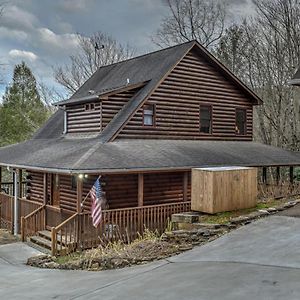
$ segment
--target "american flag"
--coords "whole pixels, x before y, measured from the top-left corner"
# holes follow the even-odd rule
[[[100,224],[102,217],[102,207],[101,209],[102,201],[102,193],[101,184],[99,178],[98,178],[94,184],[90,192],[91,198],[92,199],[91,214],[92,218],[93,226],[96,227]]]

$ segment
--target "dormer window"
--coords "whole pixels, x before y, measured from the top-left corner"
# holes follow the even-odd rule
[[[85,104],[85,109],[86,111],[91,110],[95,110],[95,104],[93,103],[88,103],[90,104]]]
[[[155,122],[155,105],[153,104],[147,104],[143,106],[143,125],[146,126],[154,126]]]

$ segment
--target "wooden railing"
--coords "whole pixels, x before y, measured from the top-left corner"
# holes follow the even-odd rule
[[[153,231],[157,231],[160,235],[165,231],[172,214],[191,210],[190,209],[190,202],[180,202],[176,203],[157,205],[122,209],[106,210],[102,212],[102,222],[96,229],[92,224],[92,220],[89,213],[84,213],[79,215],[80,220],[79,224],[81,230],[80,234],[81,246],[84,249],[95,247],[102,243],[106,243],[112,241],[121,240],[128,243],[135,239],[147,229]]]
[[[92,224],[90,213],[86,212],[78,214],[76,213],[57,226],[52,228],[51,233],[51,241],[52,245],[51,250],[52,255],[67,254],[79,249],[86,249],[95,247],[101,244],[105,244],[112,241],[121,240],[128,243],[135,239],[147,229],[160,233],[163,233],[167,227],[169,221],[172,214],[190,210],[190,202],[180,202],[176,203],[148,206],[109,210],[102,211],[102,222],[96,229]]]
[[[79,234],[80,230],[79,225],[79,214],[76,213],[57,226],[52,228],[51,233],[51,254],[55,256],[59,254],[68,254],[76,250],[79,240]]]
[[[0,193],[0,227],[4,227],[4,228],[12,230],[13,224],[13,209],[14,198],[4,193]]]
[[[13,182],[3,182],[1,183],[0,192],[1,192],[5,193],[9,195],[13,195],[14,191],[13,191],[14,189]],[[22,195],[19,196],[24,197],[25,197],[26,193],[26,181],[24,181],[20,184],[22,184]]]
[[[38,231],[45,229],[45,221],[46,223],[45,214],[45,205],[43,205],[38,208],[29,214],[21,217],[21,238],[23,242],[25,241],[27,237],[35,235]]]

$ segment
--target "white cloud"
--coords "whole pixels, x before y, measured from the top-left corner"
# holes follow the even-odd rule
[[[25,30],[30,30],[34,29],[39,22],[35,15],[34,15],[29,12],[14,5],[10,5],[5,8],[5,12],[2,17],[1,20],[1,27],[5,27],[11,29],[15,29],[24,31]]]
[[[15,49],[13,49],[9,51],[9,55],[10,57],[16,59],[14,58],[19,58],[31,61],[36,61],[38,58],[38,56],[32,52],[28,51],[21,50]]]
[[[35,40],[39,42],[38,43],[44,47],[53,47],[50,50],[56,51],[54,50],[70,49],[77,47],[78,43],[78,39],[76,34],[69,33],[63,34],[57,34],[47,28],[40,28],[38,29],[37,30],[37,36],[35,36]]]
[[[69,13],[79,12],[85,10],[89,7],[89,5],[93,4],[94,1],[78,0],[63,0],[61,4],[60,2],[60,6],[64,9],[63,10]]]

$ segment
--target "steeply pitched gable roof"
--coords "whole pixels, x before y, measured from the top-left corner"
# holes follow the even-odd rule
[[[127,77],[130,82],[129,86],[142,86],[141,88],[119,112],[114,117],[111,121],[99,135],[100,142],[108,142],[112,140],[128,121],[135,112],[147,99],[159,84],[191,49],[195,49],[227,78],[235,83],[249,98],[255,104],[259,104],[263,101],[256,95],[231,72],[203,47],[196,41],[191,41],[186,43],[178,45],[140,56],[117,63],[99,68],[71,98],[57,103],[59,105],[71,104],[80,101],[94,100],[99,96],[119,90],[126,87]],[[44,134],[47,139],[50,131],[53,136],[55,127],[51,129],[42,128],[36,137],[41,138]],[[56,121],[63,126],[63,113],[57,113],[55,117]],[[48,122],[45,127],[53,126],[53,119],[52,122]],[[88,94],[90,90],[96,91],[93,95]],[[62,132],[62,128],[57,131]]]

